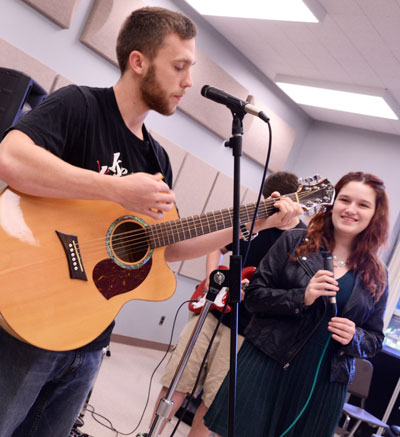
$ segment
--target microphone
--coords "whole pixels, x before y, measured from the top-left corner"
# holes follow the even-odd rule
[[[248,103],[248,102],[235,97],[217,88],[208,85],[204,85],[201,90],[201,95],[209,99],[222,104],[228,107],[232,112],[237,113],[248,113],[256,116],[268,123],[269,119],[262,110]]]
[[[326,251],[325,250],[322,254],[323,258],[324,270],[327,270],[333,272],[333,257],[331,253]],[[332,317],[335,317],[337,314],[337,309],[336,296],[330,296],[329,299],[330,305],[331,307]]]

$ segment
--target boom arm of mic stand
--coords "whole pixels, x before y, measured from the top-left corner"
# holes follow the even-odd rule
[[[147,437],[153,437],[158,436],[163,423],[168,417],[174,404],[172,398],[186,366],[211,306],[219,292],[222,288],[228,286],[229,276],[227,276],[228,270],[214,270],[210,275],[210,285],[206,297],[206,301],[191,335],[173,378],[166,394],[165,398],[161,399],[158,405],[156,413]]]

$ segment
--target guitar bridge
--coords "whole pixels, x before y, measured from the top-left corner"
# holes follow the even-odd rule
[[[84,269],[79,248],[78,240],[77,236],[62,233],[56,230],[56,232],[63,246],[66,255],[69,268],[70,278],[73,279],[78,279],[82,280],[87,281],[87,277]]]

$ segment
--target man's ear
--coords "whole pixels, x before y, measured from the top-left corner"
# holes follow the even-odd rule
[[[129,58],[129,65],[132,71],[141,76],[146,74],[148,66],[148,61],[147,57],[140,52],[136,50],[135,50],[130,53]]]

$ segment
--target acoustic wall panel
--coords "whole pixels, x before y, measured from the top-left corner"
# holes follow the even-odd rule
[[[3,67],[20,71],[33,79],[43,88],[48,92],[50,91],[56,75],[56,72],[22,51],[12,45],[6,41],[0,38],[0,67]]]
[[[217,211],[221,209],[228,208],[233,206],[233,179],[221,173],[218,173],[216,180],[206,204],[204,210],[206,212]],[[204,279],[206,266],[206,256],[192,259],[193,260],[184,261],[179,271],[179,274],[193,278],[201,281]],[[246,189],[241,187],[241,198]]]
[[[193,155],[188,154],[184,162],[179,175],[176,181],[174,189],[176,196],[176,200],[181,218],[199,214],[203,211],[218,173],[216,169]]]
[[[296,132],[289,124],[260,102],[249,95],[248,101],[262,110],[270,119],[272,134],[272,149],[269,167],[270,171],[279,171],[283,169],[295,140]],[[247,115],[244,120],[243,153],[262,165],[265,165],[267,155],[269,136],[268,126],[260,119],[253,116]]]
[[[62,75],[58,74],[57,74],[53,84],[51,88],[50,92],[52,92],[63,87],[74,84],[71,80]]]
[[[244,195],[241,203],[244,205],[256,202],[258,197],[258,192],[252,191],[254,190],[247,189]]]
[[[151,135],[164,147],[169,156],[173,172],[173,187],[174,187],[186,155],[187,155],[187,151],[183,148],[170,141],[164,137],[153,131],[150,131]]]
[[[183,262],[178,272],[180,275],[195,279],[201,282],[205,278],[206,270],[206,256],[199,257],[189,260]],[[190,296],[187,297],[190,298]]]
[[[212,190],[209,198],[205,206],[205,212],[216,211],[220,209],[232,207],[233,205],[233,178],[222,173],[218,173],[218,175]],[[242,186],[240,188],[240,199],[242,199],[247,189],[246,187]]]
[[[227,92],[245,100],[249,94],[247,89],[245,88],[217,64],[208,57],[200,50],[196,48],[196,63],[192,69],[193,87],[186,90],[186,95],[182,100],[178,108],[183,112],[222,138],[227,139],[231,136],[232,130],[232,115],[229,109],[223,105],[214,102],[201,96],[201,90],[204,85],[209,85],[224,89]]]
[[[143,7],[145,4],[140,0],[120,1],[122,0],[96,0],[81,37],[81,42],[88,46],[113,64],[118,66],[115,50],[116,42],[118,33],[124,21],[133,10]]]
[[[76,9],[79,4],[80,0],[22,0],[28,4],[51,20],[63,28],[69,28],[72,22]]]

